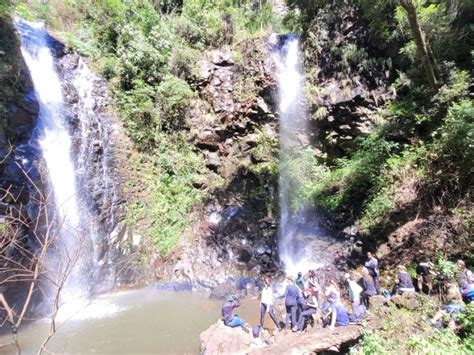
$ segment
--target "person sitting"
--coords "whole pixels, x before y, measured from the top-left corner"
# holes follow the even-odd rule
[[[275,315],[273,307],[274,301],[273,291],[268,277],[264,277],[263,282],[264,282],[264,286],[262,290],[261,296],[260,313],[260,327],[263,327],[264,323],[265,315],[267,311],[279,331],[281,330],[281,327],[276,316]]]
[[[306,288],[306,285],[302,272],[298,272],[297,277],[294,282],[294,284],[300,288],[301,292],[304,292]]]
[[[240,302],[238,298],[232,295],[228,295],[226,298],[226,302],[223,304],[221,312],[222,318],[225,325],[233,328],[240,326],[244,331],[248,332],[248,330],[245,326],[245,322],[237,315],[234,315],[234,309],[240,307]]]
[[[438,326],[438,322],[442,319],[443,316],[448,315],[450,317],[448,325],[450,329],[455,329],[455,320],[458,314],[464,310],[462,297],[458,287],[454,283],[450,281],[448,277],[444,275],[439,275],[438,280],[442,282],[441,294],[444,305],[442,309],[438,311],[435,315],[431,320],[431,323],[436,326]]]
[[[289,283],[286,288],[283,296],[282,296],[285,300],[286,314],[285,323],[285,327],[288,328],[289,324],[289,320],[291,320],[291,326],[293,331],[297,332],[297,318],[298,302],[301,298],[301,293],[299,288],[294,284],[291,276],[288,276]]]
[[[252,329],[252,334],[253,338],[251,343],[250,344],[250,348],[260,348],[265,346],[267,344],[266,343],[262,338],[261,334],[262,334],[260,326],[254,326]]]
[[[363,288],[356,282],[353,274],[346,273],[345,276],[346,282],[348,283],[348,287],[349,297],[351,301],[353,314],[356,319],[360,319],[364,317],[366,312],[366,308],[361,302],[361,293],[363,292]]]
[[[373,279],[376,292],[377,293],[380,286],[379,281],[379,276],[378,261],[375,257],[371,252],[367,252],[367,258],[368,258],[364,265],[368,270],[369,274]]]
[[[363,276],[362,283],[363,281],[363,289],[364,289],[361,294],[361,300],[365,307],[368,308],[369,304],[369,298],[377,294],[377,291],[375,285],[374,278],[369,274],[369,270],[368,269],[364,267],[362,270]]]
[[[415,292],[415,290],[411,277],[406,270],[405,266],[401,265],[398,265],[397,268],[398,272],[395,280],[395,284],[392,290],[391,294],[392,296],[398,293],[400,294],[407,293]]]
[[[315,294],[311,292],[313,291],[308,291],[308,297],[306,298],[298,319],[298,323],[297,330],[301,332],[304,328],[308,320],[310,320],[312,317],[316,312],[318,308],[318,301],[315,296]]]
[[[327,298],[327,303],[326,301],[322,308],[323,320],[323,325],[325,326],[329,325],[329,329],[333,330],[335,326],[345,326],[349,325],[349,316],[347,312],[341,302],[337,299],[337,295],[332,291]]]
[[[460,289],[462,297],[462,298],[465,303],[473,303],[474,301],[474,283],[471,283]]]
[[[430,295],[432,291],[433,286],[432,285],[432,281],[433,277],[431,276],[435,273],[432,271],[434,268],[434,264],[430,262],[427,258],[425,258],[417,265],[416,270],[417,278],[417,282],[418,288],[420,292],[423,292],[423,285],[426,285],[428,288],[428,295]]]

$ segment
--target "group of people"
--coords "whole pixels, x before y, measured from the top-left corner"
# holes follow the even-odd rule
[[[370,298],[378,294],[389,298],[397,294],[414,293],[416,290],[411,276],[404,265],[398,265],[394,284],[391,292],[380,288],[378,261],[370,251],[362,269],[362,278],[358,277],[356,273],[346,273],[344,277],[352,312],[348,312],[341,301],[341,294],[338,284],[334,278],[328,281],[323,290],[315,270],[311,270],[306,274],[299,272],[295,278],[291,275],[287,275],[284,293],[275,297],[269,277],[264,277],[260,300],[260,325],[253,328],[254,337],[258,336],[259,332],[263,327],[267,312],[279,331],[286,328],[298,333],[304,330],[307,324],[314,322],[315,316],[319,310],[322,325],[333,329],[337,326],[346,326],[352,322],[356,323],[365,317],[370,302]],[[437,324],[444,314],[453,315],[463,311],[463,302],[472,302],[474,298],[474,278],[471,271],[467,269],[463,261],[457,261],[458,272],[458,281],[457,285],[443,275],[438,275],[437,279],[441,284],[440,294],[444,297],[445,305],[432,320],[433,324]],[[416,268],[418,292],[423,292],[425,288],[430,295],[433,291],[434,265],[428,260],[421,260]],[[228,296],[222,308],[223,323],[231,328],[241,326],[245,331],[249,331],[241,318],[234,314],[234,309],[240,306],[240,301],[234,296]],[[284,298],[286,314],[285,321],[280,323],[275,313],[275,298]]]

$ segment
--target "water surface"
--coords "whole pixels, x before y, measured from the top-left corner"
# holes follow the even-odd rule
[[[152,288],[137,290],[132,290],[103,296],[88,304],[77,305],[69,304],[62,308],[57,320],[61,323],[47,350],[58,353],[129,353],[180,354],[192,354],[199,353],[199,334],[219,319],[221,301],[209,299],[206,293],[175,293],[159,291]],[[47,333],[48,323],[45,319],[25,326],[19,334],[20,344],[24,354],[36,354],[38,348]],[[244,299],[238,313],[248,322],[255,326],[258,316],[258,301]],[[1,335],[0,343],[9,342],[9,337]]]

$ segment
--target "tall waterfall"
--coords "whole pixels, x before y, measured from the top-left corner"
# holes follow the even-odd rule
[[[295,198],[301,186],[301,177],[308,169],[310,162],[301,159],[302,147],[308,144],[309,129],[308,124],[308,115],[306,110],[303,91],[304,81],[299,54],[299,38],[293,35],[279,36],[278,44],[274,50],[274,58],[277,66],[279,90],[278,102],[280,126],[280,167],[279,190],[280,213],[279,234],[279,255],[286,272],[293,275],[300,271],[304,272],[321,265],[326,256],[313,244],[321,234],[317,221],[317,217],[304,206],[297,206]]]
[[[110,262],[100,246],[100,240],[105,232],[110,232],[111,225],[108,231],[104,231],[104,223],[99,223],[93,205],[99,200],[109,198],[96,191],[89,191],[87,186],[97,184],[105,191],[110,183],[106,157],[99,162],[91,160],[93,156],[92,150],[102,149],[108,137],[100,122],[94,119],[94,109],[97,104],[94,97],[92,84],[94,75],[82,61],[77,63],[76,74],[68,83],[72,83],[74,94],[74,114],[71,118],[71,104],[66,105],[64,86],[56,68],[57,64],[51,50],[51,39],[42,24],[35,24],[16,19],[15,24],[22,43],[21,51],[30,73],[34,86],[40,109],[37,125],[30,144],[38,146],[47,168],[49,192],[45,195],[51,196],[46,201],[49,213],[54,221],[51,234],[55,236],[54,245],[49,249],[46,267],[50,278],[56,279],[66,270],[71,260],[77,252],[79,256],[61,294],[63,300],[82,299],[94,292],[95,284],[108,282],[104,279],[111,273],[103,267]],[[91,184],[93,166],[98,164],[100,176]],[[107,201],[107,205],[111,206],[112,202]]]

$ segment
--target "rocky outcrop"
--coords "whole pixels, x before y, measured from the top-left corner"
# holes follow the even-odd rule
[[[273,210],[276,206],[276,177],[270,169],[271,164],[275,162],[278,144],[274,96],[276,86],[273,61],[269,53],[270,47],[266,38],[244,41],[233,53],[226,50],[214,50],[204,54],[198,65],[200,75],[197,81],[200,96],[191,104],[189,142],[206,157],[206,166],[223,180],[219,187],[214,188],[200,207],[195,209],[192,224],[187,233],[192,241],[183,243],[165,260],[156,259],[155,268],[160,279],[171,279],[176,281],[191,280],[196,287],[212,288],[224,281],[242,289],[242,279],[270,272],[275,273],[280,269],[276,247],[276,222],[273,216]],[[210,181],[203,181],[198,187],[204,189],[209,187]]]
[[[240,328],[231,328],[226,326],[219,320],[200,335],[200,346],[201,354],[310,354],[328,351],[338,352],[343,350],[347,351],[347,348],[357,342],[364,327],[360,325],[351,325],[344,327],[337,327],[333,330],[326,328],[317,327],[308,329],[300,335],[287,330],[276,333],[273,337],[266,333],[257,340],[253,339],[252,335],[246,333]],[[370,328],[374,328],[378,327],[378,323],[372,319],[364,326]]]
[[[243,331],[241,327],[233,328],[225,326],[223,322],[220,320],[205,331],[201,333],[199,338],[200,344],[200,350],[201,354],[211,355],[224,354],[246,354],[252,342],[252,335]]]
[[[313,121],[313,130],[318,133],[314,138],[314,143],[320,151],[326,153],[329,161],[348,154],[356,147],[355,138],[367,135],[379,121],[378,115],[387,102],[394,98],[395,93],[390,87],[395,75],[391,56],[381,56],[385,48],[375,48],[359,10],[354,2],[349,1],[337,8],[329,5],[320,10],[309,26],[304,43],[305,64],[308,69],[309,106]]]
[[[66,108],[72,136],[75,143],[73,155],[76,159],[75,163],[77,174],[76,179],[96,221],[101,227],[101,233],[109,235],[124,216],[124,198],[121,190],[125,182],[122,172],[121,157],[125,156],[127,145],[121,131],[119,121],[113,114],[106,79],[88,69],[87,60],[74,53],[60,53],[57,67],[63,80],[63,88]]]

